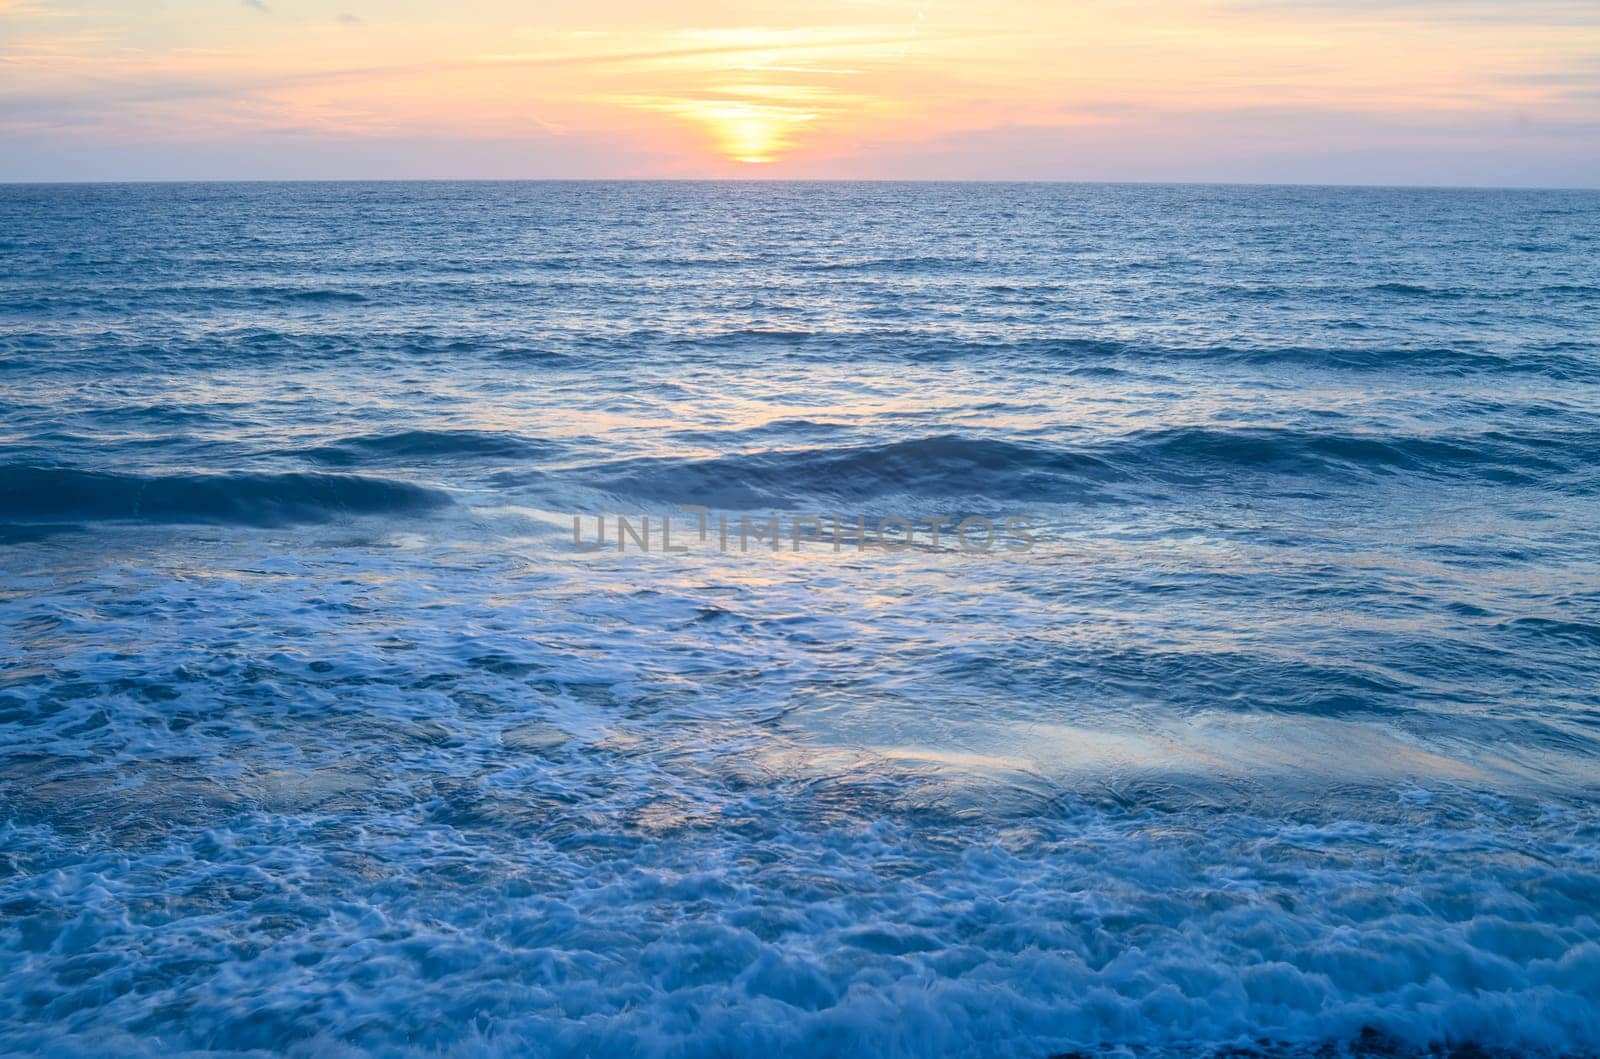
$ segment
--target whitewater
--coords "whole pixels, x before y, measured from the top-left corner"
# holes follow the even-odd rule
[[[0,186],[0,1053],[53,1055],[842,1056],[1596,1055],[1600,1041],[1600,193],[1202,186],[539,182]],[[938,543],[920,522],[910,547],[791,537],[794,517],[948,519]],[[646,519],[686,548],[590,547],[597,519]],[[782,540],[722,547],[696,527],[776,517]],[[1003,528],[994,548],[962,547],[952,528],[970,518]],[[1027,519],[1029,547],[1005,547],[1007,519]]]

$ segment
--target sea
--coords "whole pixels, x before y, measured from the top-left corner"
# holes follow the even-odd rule
[[[0,185],[0,1054],[75,1056],[921,1057],[1595,1055],[1600,1041],[1600,192],[1153,185],[713,182],[355,183]]]

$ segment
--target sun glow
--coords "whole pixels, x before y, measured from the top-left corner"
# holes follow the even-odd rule
[[[774,161],[790,146],[795,132],[816,118],[815,114],[774,105],[734,102],[709,102],[702,104],[687,104],[681,110],[684,115],[704,124],[710,129],[720,152],[729,159],[746,164],[766,164]]]
[[[880,75],[902,59],[916,35],[904,27],[879,25],[849,29],[756,29],[687,31],[674,35],[670,49],[618,72],[649,84],[650,92],[604,99],[606,103],[669,114],[697,126],[717,156],[742,165],[761,165],[781,161],[797,149],[813,129],[829,134],[883,111],[891,102]]]
[[[716,153],[730,161],[752,165],[768,164],[780,159],[792,148],[798,135],[821,116],[816,108],[806,107],[804,103],[742,99],[736,93],[722,98],[646,101],[640,105],[669,113],[694,123],[707,134]]]

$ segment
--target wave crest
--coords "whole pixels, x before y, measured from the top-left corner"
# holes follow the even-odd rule
[[[126,521],[164,523],[206,523],[267,526],[326,521],[345,516],[425,512],[451,503],[446,494],[409,483],[367,476],[296,473],[256,473],[136,475],[56,467],[0,465],[0,521],[21,523]]]
[[[639,458],[592,465],[579,471],[586,484],[617,496],[649,501],[692,502],[730,509],[753,509],[818,501],[856,502],[898,497],[1061,503],[1131,499],[1177,488],[1260,481],[1264,477],[1292,478],[1299,489],[1312,490],[1354,480],[1410,477],[1519,485],[1561,476],[1572,469],[1572,460],[1592,456],[1600,446],[1594,438],[1576,438],[1562,450],[1498,432],[1456,437],[1316,431],[1283,427],[1231,427],[1192,425],[1137,432],[1069,447],[989,438],[940,435],[848,448],[805,448],[747,452],[705,459]]]
[[[351,466],[367,462],[388,460],[411,461],[426,459],[520,459],[546,456],[557,448],[556,444],[507,432],[468,430],[416,430],[350,436],[305,452],[305,458],[324,465]]]

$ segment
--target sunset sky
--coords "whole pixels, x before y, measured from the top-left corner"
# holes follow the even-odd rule
[[[1203,180],[1600,186],[1600,0],[1102,0],[1080,3],[1033,0],[728,0],[440,3],[435,0],[0,0],[0,179],[431,177],[769,177]]]

